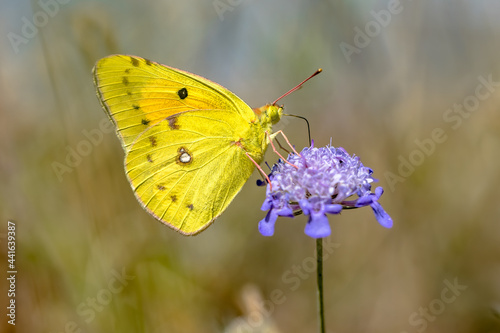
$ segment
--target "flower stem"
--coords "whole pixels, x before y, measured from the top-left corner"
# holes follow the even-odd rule
[[[317,277],[318,293],[319,309],[320,333],[325,333],[324,305],[323,298],[323,241],[321,237],[316,240],[317,260]]]

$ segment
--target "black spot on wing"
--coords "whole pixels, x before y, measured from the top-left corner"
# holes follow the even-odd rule
[[[186,88],[184,88],[180,89],[177,93],[178,95],[182,100],[188,97],[188,92]]]
[[[126,87],[129,83],[129,81],[127,77],[123,77],[122,82]]]
[[[171,116],[167,118],[170,129],[175,130],[179,129],[179,125],[177,123],[177,117],[175,116]]]
[[[132,65],[135,67],[139,67],[139,62],[136,58],[132,57],[130,57]]]

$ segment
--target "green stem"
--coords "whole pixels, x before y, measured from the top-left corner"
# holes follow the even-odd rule
[[[324,305],[323,298],[323,241],[321,237],[316,240],[317,260],[317,279],[318,291],[319,311],[320,333],[325,333]]]

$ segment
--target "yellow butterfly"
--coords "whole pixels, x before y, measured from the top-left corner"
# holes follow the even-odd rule
[[[135,195],[145,210],[161,222],[185,235],[194,235],[208,227],[227,207],[253,172],[256,163],[262,162],[267,146],[274,135],[270,135],[272,126],[280,120],[284,108],[273,103],[254,110],[233,93],[221,86],[202,77],[138,57],[123,55],[112,55],[98,61],[93,69],[94,81],[99,99],[105,111],[117,129],[117,134],[125,151],[125,171]]]

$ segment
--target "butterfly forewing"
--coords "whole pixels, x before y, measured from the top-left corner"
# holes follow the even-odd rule
[[[141,132],[172,115],[195,110],[230,110],[234,112],[233,117],[240,116],[247,121],[253,120],[255,116],[252,110],[234,94],[221,86],[196,75],[159,64],[142,58],[122,55],[115,55],[99,60],[94,70],[94,78],[98,91],[99,98],[104,108],[117,127],[117,132],[126,150]]]

